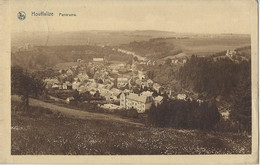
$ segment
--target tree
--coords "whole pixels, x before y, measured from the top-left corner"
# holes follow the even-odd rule
[[[220,115],[216,106],[214,103],[207,103],[199,104],[198,102],[194,101],[174,100],[164,99],[162,103],[161,104],[156,106],[154,105],[153,104],[148,112],[149,121],[154,125],[160,127],[170,127],[190,129],[203,129],[208,130],[213,129],[216,124],[219,120],[220,119]]]
[[[85,92],[80,95],[82,96],[80,96],[82,101],[88,101],[89,102],[90,101],[92,96],[90,92],[88,91]]]
[[[147,72],[147,75],[149,79],[154,79],[154,74],[155,76],[154,71],[151,71],[151,70]]]
[[[78,91],[76,90],[75,89],[72,93],[72,97],[76,100],[74,101],[80,101],[80,95]]]
[[[134,56],[133,59],[134,61],[138,61],[138,57],[136,56]]]
[[[238,128],[238,132],[245,131],[251,133],[251,119],[252,121],[251,114],[251,107],[252,109],[251,100],[251,77],[249,73],[241,75],[241,80],[239,81],[235,91],[234,92],[233,106],[231,110],[231,119],[236,122],[239,126]]]
[[[167,65],[170,65],[171,63],[171,59],[167,58],[165,61],[166,66]]]
[[[97,82],[101,84],[103,84],[103,80],[102,79],[98,79],[98,81]]]
[[[94,95],[95,98],[99,98],[100,96],[100,91],[99,93],[98,89]]]
[[[35,75],[32,76],[32,81],[33,81],[31,85],[32,91],[33,92],[35,97],[38,97],[39,93],[41,95],[42,93],[45,89],[46,84],[39,78]]]
[[[127,64],[132,65],[133,59],[131,56],[129,59],[128,57]]]
[[[30,74],[29,74],[27,70],[25,72],[21,67],[15,66],[11,68],[11,95],[16,94],[20,96],[21,96],[22,101],[24,104],[26,112],[27,111],[29,107],[29,97],[32,93],[33,94],[37,97],[39,93],[43,93],[41,92],[43,91],[45,86],[43,82]]]
[[[161,71],[162,65],[163,64],[159,64],[160,71]]]

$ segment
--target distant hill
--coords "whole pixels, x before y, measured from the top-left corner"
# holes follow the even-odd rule
[[[81,59],[85,61],[90,61],[94,57],[104,57],[105,55],[110,53],[109,50],[111,49],[107,49],[96,46],[81,45],[77,46],[67,46],[69,45],[64,46],[60,45],[62,46],[36,46],[34,47],[30,50],[26,50],[14,52],[12,52],[11,56],[12,60],[11,61],[12,65],[18,65],[23,67],[27,67],[33,69],[43,69],[47,67],[52,67],[57,64],[59,63],[70,62],[74,62],[78,59]]]
[[[196,36],[192,35],[178,35],[175,37],[169,37],[153,38],[148,41],[138,41],[140,42],[135,41],[128,44],[124,44],[120,45],[120,47],[127,50],[132,51],[139,55],[144,56],[150,57],[155,59],[159,59],[164,58],[168,56],[172,56],[176,55],[180,53],[184,53],[188,56],[195,54],[199,56],[211,55],[218,52],[225,51],[228,49],[233,50],[241,47],[250,46],[251,44],[250,35],[230,35],[224,34],[226,35],[220,34],[222,35],[200,35]]]
[[[33,32],[13,33],[11,41],[13,47],[20,46],[25,43],[29,43],[33,45],[41,46],[66,45],[88,45],[86,44],[95,45],[118,45],[132,42],[133,41],[141,41],[148,40],[152,38],[173,36],[176,34],[173,32],[168,32],[151,30],[139,31],[98,31],[92,30],[93,31],[88,31],[66,32]]]
[[[181,55],[189,56],[195,54],[199,56],[210,55],[214,54],[218,52],[223,52],[230,48],[230,50],[252,45],[250,43],[250,36],[241,34],[219,34],[215,35],[207,34],[189,34],[151,30],[123,31],[100,31],[94,30],[90,31],[66,32],[33,32],[13,33],[11,41],[12,51],[12,65],[23,65],[25,64],[39,68],[52,66],[58,63],[75,61],[78,57],[86,61],[97,56],[102,57],[107,56],[111,56],[111,59],[119,59],[127,62],[130,59],[115,51],[111,51],[112,48],[117,48],[119,47],[134,52],[139,55],[148,57],[156,60],[177,55],[181,53]],[[28,51],[18,51],[20,47],[26,45],[30,44],[35,49]],[[246,49],[243,49],[244,54],[249,54]]]
[[[155,38],[164,40],[171,43],[174,37],[180,38],[185,37],[191,38],[191,40],[179,40],[180,44],[183,45],[182,43],[188,41],[188,47],[190,42],[195,45],[198,44],[208,43],[208,41],[215,44],[215,39],[221,41],[224,39],[224,45],[226,44],[225,40],[229,40],[231,43],[230,44],[239,42],[243,43],[245,40],[247,44],[250,44],[250,36],[241,34],[204,34],[182,33],[178,33],[166,31],[148,30],[124,31],[111,31],[93,30],[91,31],[87,31],[65,32],[52,31],[46,32],[20,32],[12,33],[11,40],[12,49],[13,48],[21,46],[25,43],[28,43],[37,46],[46,46],[69,45],[109,45],[114,46],[123,44],[127,44],[131,42],[148,41]]]
[[[104,47],[88,45],[61,45],[57,46],[35,46],[27,50],[13,51],[12,50],[11,57],[11,64],[32,69],[45,69],[48,67],[52,67],[60,63],[76,62],[78,60],[76,59],[81,59],[85,62],[87,62],[91,61],[95,57],[102,57],[107,58],[110,60],[125,61],[123,62],[130,61],[131,61],[132,56],[128,55],[122,55],[122,53],[115,51],[112,50],[111,47]]]

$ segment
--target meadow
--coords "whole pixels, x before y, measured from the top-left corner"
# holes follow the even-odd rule
[[[228,133],[206,132],[198,130],[188,130],[168,128],[160,128],[144,126],[137,126],[113,121],[109,121],[89,119],[82,119],[70,118],[40,107],[30,107],[29,111],[25,112],[21,110],[21,106],[16,102],[12,102],[11,135],[11,154],[14,155],[119,155],[159,155],[163,154],[167,155],[200,154],[247,154],[251,153],[251,138],[240,134]]]
[[[213,37],[209,36],[204,37],[200,36],[196,36],[185,38],[178,39],[174,37],[165,38],[161,38],[151,39],[148,41],[132,42],[128,44],[122,44],[121,47],[127,50],[133,51],[137,54],[142,56],[146,56],[153,59],[158,60],[165,59],[163,58],[174,56],[189,56],[193,55],[202,56],[206,56],[221,52],[228,50],[232,50],[243,47],[251,45],[250,40],[250,36],[224,36],[218,35]]]
[[[250,45],[250,37],[244,36],[239,36],[235,37],[213,37],[215,38],[207,37],[203,37],[184,39],[174,39],[164,40],[168,43],[174,44],[176,48],[180,49],[185,53],[189,55],[193,54],[200,55],[206,55],[215,53],[227,50],[228,49],[233,50],[237,48],[246,46]]]

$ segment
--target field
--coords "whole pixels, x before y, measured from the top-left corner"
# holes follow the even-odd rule
[[[251,138],[243,135],[227,133],[205,132],[197,130],[180,130],[169,128],[157,128],[145,126],[137,126],[113,121],[90,119],[79,119],[66,117],[62,115],[40,107],[31,107],[28,113],[22,112],[17,102],[12,102],[11,135],[11,154],[14,155],[74,155],[115,155],[119,154],[124,155],[134,155],[138,154],[142,155],[169,154],[173,155],[178,154],[247,154],[251,153]]]
[[[63,45],[86,45],[88,44],[93,45],[97,44],[104,45],[118,45],[124,43],[128,43],[133,41],[137,41],[148,40],[155,35],[149,34],[140,34],[141,32],[137,33],[131,32],[127,32],[99,31],[80,31],[78,32],[42,32],[32,33],[34,32],[16,33],[12,34],[12,46],[22,46],[22,44],[26,43],[30,43],[37,46],[42,45],[46,46]]]
[[[168,42],[174,45],[185,53],[191,55],[191,54],[204,55],[210,54],[227,50],[228,49],[233,50],[233,49],[241,47],[250,45],[250,37],[218,37],[212,38],[208,37],[202,38],[179,39],[174,39],[166,40],[167,44]]]
[[[231,34],[227,35],[220,34],[216,35],[188,34],[182,34],[170,32],[154,31],[120,31],[116,32],[110,31],[87,31],[83,32],[51,32],[47,34],[43,33],[16,33],[12,35],[12,53],[11,58],[12,65],[18,65],[34,69],[43,69],[47,67],[51,67],[57,64],[62,63],[56,67],[71,65],[68,62],[76,61],[78,59],[82,59],[86,62],[90,61],[93,57],[106,57],[113,61],[121,61],[126,62],[131,61],[130,57],[124,54],[111,50],[114,48],[121,48],[132,51],[141,56],[146,56],[153,60],[164,60],[164,58],[177,55],[188,56],[195,54],[199,56],[211,55],[216,53],[225,51],[228,49],[234,50],[233,49],[251,45],[250,36],[246,35]],[[17,51],[19,46],[24,46],[25,43],[31,43],[35,49],[29,50]],[[186,38],[181,38],[182,36],[186,36]],[[108,47],[103,47],[104,45],[108,45]]]
[[[130,50],[137,53],[138,55],[145,56],[155,59],[162,59],[166,57],[178,55],[185,56],[190,56],[194,54],[200,56],[204,56],[211,55],[216,53],[225,51],[228,49],[232,50],[243,47],[251,45],[250,36],[248,35],[216,35],[212,36],[193,36],[186,38],[179,39],[174,37],[151,39],[148,41],[132,42],[128,44],[122,44],[121,47],[127,50]]]

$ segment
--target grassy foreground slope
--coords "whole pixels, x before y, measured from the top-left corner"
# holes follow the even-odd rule
[[[18,106],[13,106],[17,103],[12,103],[11,140],[11,151],[12,155],[43,155],[50,154],[61,155],[65,154],[74,155],[96,155],[111,154],[134,155],[138,154],[142,155],[151,154],[247,154],[251,153],[251,138],[242,135],[222,133],[208,133],[195,130],[180,130],[169,128],[138,127],[121,123],[99,120],[88,120],[69,118],[53,113],[47,109],[36,107],[32,107],[28,113],[21,111]]]

